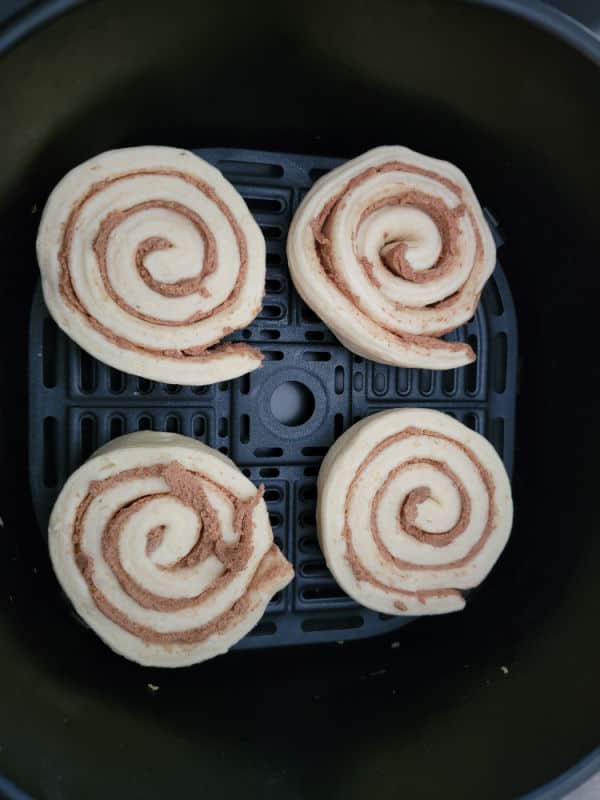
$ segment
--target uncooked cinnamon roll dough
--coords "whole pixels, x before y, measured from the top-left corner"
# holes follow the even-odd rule
[[[487,440],[444,413],[422,409],[400,409],[377,413],[354,425],[336,441],[324,460],[318,478],[317,526],[320,543],[328,566],[341,587],[360,604],[387,614],[438,614],[462,609],[466,605],[462,592],[479,584],[486,577],[506,545],[512,526],[513,509],[510,482],[499,456]]]
[[[255,626],[273,595],[291,581],[294,571],[275,544],[263,495],[226,456],[192,439],[174,434],[143,432],[120,437],[99,450],[68,479],[52,511],[49,526],[49,546],[52,563],[59,580],[78,613],[114,651],[143,665],[174,667],[197,663],[225,652]]]
[[[191,385],[214,383],[247,373],[261,365],[261,353],[245,344],[220,343],[224,336],[250,323],[261,309],[265,279],[265,243],[261,232],[240,195],[219,171],[189,151],[174,148],[145,146],[108,151],[72,169],[52,191],[43,213],[36,244],[45,302],[57,324],[86,351],[112,367],[154,380]]]
[[[290,271],[298,293],[349,350],[372,360],[395,366],[441,369],[460,367],[476,359],[469,344],[443,341],[440,337],[472,318],[481,293],[495,266],[495,244],[477,199],[465,175],[455,165],[419,154],[403,146],[375,148],[333,170],[316,182],[296,212],[288,236],[287,252]]]

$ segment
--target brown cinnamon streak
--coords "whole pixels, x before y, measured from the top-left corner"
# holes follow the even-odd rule
[[[141,314],[116,293],[109,280],[106,263],[106,251],[109,237],[113,230],[130,215],[149,208],[165,208],[182,214],[195,225],[203,239],[205,248],[204,261],[196,277],[173,284],[154,281],[144,264],[144,257],[151,251],[170,247],[172,243],[161,237],[149,237],[138,245],[135,256],[136,266],[142,278],[152,288],[165,296],[181,296],[196,291],[205,295],[207,290],[202,285],[203,280],[218,268],[214,236],[200,216],[180,203],[159,199],[147,201],[125,209],[118,209],[108,214],[102,222],[94,242],[94,250],[103,284],[111,299],[130,314],[155,324],[167,326],[187,325],[223,311],[235,301],[247,277],[248,263],[247,244],[244,235],[231,210],[210,185],[192,175],[173,169],[157,168],[131,171],[94,183],[73,207],[65,225],[58,257],[60,266],[59,289],[66,303],[85,317],[90,326],[119,347],[144,354],[158,355],[162,358],[185,359],[201,361],[218,354],[245,353],[254,358],[261,358],[260,352],[244,343],[228,343],[215,347],[221,338],[182,351],[147,347],[116,334],[103,322],[95,318],[84,306],[75,291],[71,275],[70,253],[74,231],[84,206],[89,200],[109,186],[142,175],[160,175],[174,177],[191,185],[203,193],[219,208],[230,224],[237,244],[240,260],[240,268],[233,290],[222,303],[210,312],[199,312],[183,322],[164,321]]]
[[[216,632],[227,629],[247,612],[249,605],[248,592],[273,579],[273,570],[288,574],[289,566],[286,562],[264,569],[263,565],[269,553],[265,555],[243,595],[225,612],[203,626],[170,633],[161,632],[135,622],[116,606],[94,582],[94,560],[82,550],[82,537],[88,510],[94,499],[120,483],[141,478],[163,477],[169,488],[169,492],[145,495],[119,509],[113,516],[102,534],[102,551],[104,559],[117,579],[122,590],[141,607],[167,613],[200,605],[229,583],[238,572],[246,567],[252,553],[253,512],[263,493],[262,486],[249,500],[241,500],[206,475],[188,470],[176,462],[126,470],[108,478],[90,483],[87,495],[77,509],[73,530],[74,556],[96,606],[104,615],[129,633],[149,643],[199,642]],[[186,570],[213,555],[222,561],[222,574],[204,591],[193,597],[175,598],[156,595],[140,585],[124,568],[119,554],[119,540],[126,522],[148,502],[163,496],[173,497],[196,512],[198,523],[196,542],[187,555],[174,564],[163,568],[170,570]],[[217,514],[209,502],[203,487],[204,482],[225,495],[234,508],[234,530],[238,535],[236,542],[225,542]],[[160,525],[148,531],[147,556],[159,545],[165,532]]]
[[[430,545],[445,547],[463,533],[471,519],[471,501],[460,479],[445,463],[430,459],[414,458],[402,463],[392,471],[373,498],[370,516],[370,528],[371,534],[383,559],[390,562],[400,571],[430,570],[443,572],[463,567],[482,549],[494,528],[496,513],[493,479],[472,450],[458,440],[434,431],[410,427],[386,438],[372,449],[357,470],[348,489],[345,503],[343,535],[346,545],[346,556],[357,580],[370,583],[399,598],[416,596],[421,603],[432,597],[460,596],[461,592],[452,588],[437,590],[412,591],[396,589],[387,585],[375,578],[364,566],[352,543],[349,509],[352,496],[365,469],[381,452],[399,442],[414,436],[426,436],[444,440],[459,448],[467,455],[478,471],[486,488],[488,499],[488,515],[481,536],[464,557],[445,564],[435,565],[421,565],[396,558],[383,543],[377,524],[377,509],[388,486],[400,472],[418,464],[428,464],[449,477],[456,487],[461,499],[461,511],[459,519],[453,527],[444,533],[432,534],[426,532],[416,526],[416,506],[430,495],[428,487],[420,487],[411,493],[399,511],[399,522],[406,533]]]
[[[483,245],[476,221],[471,211],[463,201],[463,191],[458,184],[432,171],[399,161],[392,161],[376,167],[370,167],[350,180],[342,189],[327,201],[311,225],[316,252],[325,275],[360,311],[368,316],[368,312],[362,307],[361,300],[351,290],[340,271],[335,269],[331,242],[328,231],[329,224],[338,206],[343,202],[347,193],[374,175],[396,171],[417,174],[434,179],[453,192],[460,202],[456,207],[450,208],[441,199],[413,189],[399,189],[398,195],[380,200],[366,208],[360,218],[359,225],[371,214],[380,208],[391,205],[410,206],[422,210],[434,220],[442,239],[442,249],[436,264],[427,270],[414,270],[406,258],[406,242],[391,242],[383,246],[379,254],[382,262],[393,274],[415,283],[424,283],[437,280],[458,266],[459,219],[465,214],[469,217],[476,237],[476,248],[475,261],[479,263],[483,254]],[[441,348],[464,352],[474,360],[475,354],[470,346],[461,342],[445,342],[438,338],[454,329],[454,324],[428,335],[416,335],[388,328],[389,333],[404,341],[432,349]],[[366,256],[358,256],[370,282],[379,289],[381,284],[375,275],[374,266]],[[437,309],[450,309],[460,298],[460,290],[431,306]],[[399,311],[406,307],[397,304]]]

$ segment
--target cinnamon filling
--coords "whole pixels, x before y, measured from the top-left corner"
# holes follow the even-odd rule
[[[153,278],[145,265],[144,260],[149,253],[174,247],[170,241],[162,237],[148,237],[138,245],[135,255],[136,268],[140,276],[149,288],[163,296],[172,297],[179,297],[202,292],[202,281],[216,270],[217,258],[216,242],[213,235],[200,216],[185,206],[174,201],[153,200],[143,202],[124,210],[115,211],[108,214],[101,223],[93,245],[104,287],[113,301],[130,314],[144,320],[157,324],[181,326],[190,324],[208,315],[200,312],[181,322],[166,322],[161,319],[142,314],[117,294],[111,284],[108,276],[107,261],[107,250],[109,238],[114,230],[127,218],[142,211],[152,208],[161,208],[173,211],[190,220],[200,235],[204,245],[204,259],[197,276],[172,283],[161,282]]]
[[[349,287],[342,274],[335,266],[332,243],[329,237],[329,227],[338,207],[342,204],[347,193],[377,174],[400,171],[421,175],[436,180],[455,194],[462,201],[454,208],[448,207],[444,202],[421,191],[408,189],[395,197],[381,199],[366,208],[359,219],[359,226],[373,213],[383,207],[397,205],[417,208],[430,216],[438,228],[442,241],[442,249],[435,265],[425,270],[414,270],[407,258],[408,243],[403,241],[390,241],[382,245],[379,255],[382,264],[392,273],[408,281],[421,284],[436,281],[458,267],[460,231],[459,220],[466,214],[470,220],[476,240],[474,269],[480,269],[483,253],[483,245],[478,225],[472,212],[463,201],[463,191],[456,183],[432,171],[402,162],[393,161],[376,167],[371,167],[353,178],[338,193],[328,200],[311,224],[316,252],[325,274],[349,300],[368,316],[368,312],[362,307],[361,300]],[[440,341],[439,337],[455,329],[455,325],[450,324],[446,327],[427,335],[418,335],[387,329],[388,333],[404,341],[433,349],[440,348],[455,351],[466,351],[474,358],[473,350],[465,343]],[[370,282],[379,289],[381,285],[375,274],[374,266],[366,256],[358,256]],[[460,291],[428,307],[434,309],[450,309],[461,299]],[[400,311],[409,307],[396,303]]]
[[[343,535],[346,545],[346,557],[357,580],[367,582],[382,589],[393,595],[417,597],[422,604],[430,597],[460,596],[460,591],[453,589],[413,591],[395,589],[376,579],[362,563],[352,543],[351,524],[349,509],[353,494],[360,479],[368,465],[381,453],[398,442],[414,436],[426,436],[447,441],[464,452],[475,466],[485,486],[488,499],[488,514],[481,536],[464,557],[445,564],[433,565],[417,564],[399,559],[390,552],[382,540],[377,521],[378,509],[382,499],[390,484],[401,472],[414,466],[425,464],[438,470],[450,479],[460,495],[461,509],[458,521],[448,531],[434,534],[426,532],[416,525],[418,505],[432,496],[429,487],[419,487],[410,493],[399,510],[399,522],[403,530],[420,541],[438,547],[445,547],[463,533],[471,520],[471,501],[460,479],[445,463],[426,458],[410,459],[392,470],[373,498],[370,515],[370,532],[383,559],[392,563],[396,569],[406,571],[419,570],[443,571],[461,568],[480,552],[494,529],[496,514],[493,479],[471,449],[459,441],[440,433],[412,427],[398,433],[388,437],[378,444],[361,463],[349,487],[345,502]],[[398,605],[399,610],[406,610]]]
[[[173,297],[184,296],[197,292],[204,296],[209,294],[203,283],[204,279],[218,268],[216,243],[212,233],[198,214],[178,202],[157,199],[143,202],[129,208],[109,213],[101,222],[93,247],[104,287],[113,301],[130,314],[151,323],[167,326],[183,326],[220,313],[232,305],[238,296],[247,277],[248,263],[247,244],[243,233],[232,212],[210,185],[192,175],[172,169],[158,168],[131,171],[94,183],[73,207],[65,225],[58,257],[60,265],[59,289],[64,300],[86,318],[89,325],[119,347],[141,353],[176,359],[186,358],[199,361],[219,355],[234,353],[260,359],[260,352],[244,343],[227,343],[214,347],[221,337],[197,347],[175,350],[145,347],[117,334],[93,316],[84,306],[75,291],[70,273],[70,254],[74,232],[83,208],[88,201],[109,186],[141,175],[163,175],[177,178],[193,186],[204,194],[216,205],[227,220],[233,232],[239,252],[240,266],[235,285],[227,298],[210,312],[197,312],[188,319],[178,322],[161,320],[141,313],[116,293],[109,280],[106,259],[108,240],[115,228],[131,215],[150,208],[165,208],[180,214],[189,219],[198,231],[204,243],[204,259],[197,276],[170,284],[155,280],[144,264],[145,257],[151,252],[172,247],[172,243],[161,237],[148,237],[138,245],[135,255],[136,268],[141,277],[150,288],[165,296]]]
[[[415,524],[418,513],[418,506],[432,496],[429,487],[419,487],[409,494],[399,511],[399,523],[405,532],[422,542],[437,547],[445,547],[464,532],[469,522],[471,510],[471,501],[462,483],[456,474],[444,463],[425,458],[408,460],[391,471],[384,483],[377,492],[374,499],[371,512],[371,531],[380,550],[385,551],[387,557],[394,558],[387,550],[382,542],[376,522],[380,503],[390,484],[398,475],[414,466],[425,464],[432,467],[450,479],[460,496],[461,512],[459,519],[453,527],[444,533],[429,533],[421,529]],[[403,567],[406,562],[401,562]]]
[[[165,526],[161,525],[151,529],[147,537],[146,556],[149,557],[161,546],[165,533]]]
[[[88,510],[93,500],[116,485],[130,480],[161,477],[167,484],[170,492],[145,495],[117,510],[101,535],[101,547],[104,560],[115,576],[122,590],[141,607],[167,613],[197,606],[207,601],[217,590],[221,590],[247,565],[252,553],[253,512],[263,493],[262,485],[249,500],[241,500],[204,474],[189,471],[176,461],[165,464],[130,469],[108,478],[92,482],[76,513],[72,537],[75,560],[85,580],[95,604],[106,617],[133,635],[149,643],[199,642],[216,632],[228,629],[249,610],[250,602],[247,593],[271,582],[279,576],[288,575],[290,568],[274,545],[266,554],[248,585],[247,592],[225,612],[203,626],[177,632],[161,632],[135,622],[113,604],[103,591],[94,583],[94,561],[82,551],[82,538]],[[195,596],[174,598],[155,594],[139,584],[125,569],[121,561],[119,543],[125,524],[147,503],[165,496],[174,497],[195,512],[198,519],[198,528],[195,543],[186,555],[175,563],[161,569],[172,571],[188,569],[214,556],[222,563],[223,571],[208,588]],[[224,540],[218,515],[208,500],[203,484],[207,484],[224,495],[233,507],[233,528],[238,537],[232,543]],[[150,555],[160,546],[165,534],[165,526],[151,528],[147,536],[146,555]]]
[[[380,259],[390,272],[409,281],[416,283],[424,283],[438,280],[457,266],[458,244],[460,237],[459,220],[467,212],[463,203],[454,208],[450,208],[441,200],[416,190],[409,190],[397,197],[382,199],[366,208],[359,221],[359,226],[375,212],[384,207],[396,206],[416,208],[429,216],[434,222],[440,234],[442,242],[442,250],[435,265],[426,270],[415,270],[406,258],[408,243],[403,241],[394,241],[384,244],[380,251]],[[371,271],[366,270],[373,280],[374,276],[371,265]],[[364,257],[360,260],[363,265],[369,260]]]

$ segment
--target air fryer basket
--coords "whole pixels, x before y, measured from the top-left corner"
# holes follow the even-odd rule
[[[360,607],[340,589],[327,569],[318,544],[316,532],[316,479],[321,461],[336,438],[364,416],[395,407],[430,407],[445,411],[491,440],[511,475],[513,462],[517,363],[517,333],[514,306],[505,275],[498,263],[473,319],[449,336],[470,343],[478,359],[466,369],[442,371],[397,369],[373,363],[347,351],[295,293],[286,265],[285,240],[293,212],[316,178],[339,164],[337,159],[223,148],[197,150],[198,155],[219,167],[235,183],[262,229],[267,243],[266,292],[262,310],[254,322],[229,338],[259,347],[265,359],[261,371],[209,386],[193,387],[161,384],[121,373],[97,361],[62,334],[49,316],[40,287],[34,293],[29,336],[29,479],[34,510],[42,532],[46,536],[50,511],[68,476],[100,446],[125,433],[147,429],[180,433],[198,439],[228,455],[256,485],[262,484],[276,541],[296,570],[294,582],[273,598],[262,621],[236,646],[240,649],[344,641],[395,631],[413,618],[383,614]],[[503,240],[492,214],[486,214],[499,246]]]
[[[35,798],[206,796],[298,798],[406,797],[512,798],[551,779],[594,749],[598,742],[598,524],[595,490],[600,434],[596,411],[599,365],[594,352],[600,242],[597,220],[600,118],[597,44],[535,4],[521,6],[526,18],[483,4],[454,2],[330,1],[302,4],[229,2],[125,3],[106,0],[73,8],[15,44],[0,60],[1,139],[0,226],[3,289],[0,438],[4,462],[0,513],[0,772]],[[398,631],[361,641],[237,652],[196,668],[177,671],[145,670],[115,656],[67,613],[37,528],[27,475],[27,370],[28,318],[37,277],[33,246],[39,213],[51,187],[69,167],[108,147],[156,143],[350,157],[376,144],[397,142],[458,163],[500,222],[506,239],[500,255],[519,317],[519,370],[514,480],[516,519],[512,538],[498,565],[461,614],[421,620]]]

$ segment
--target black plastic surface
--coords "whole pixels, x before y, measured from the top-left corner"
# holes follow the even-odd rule
[[[144,429],[178,432],[198,439],[230,456],[255,484],[263,483],[276,541],[295,566],[296,579],[273,599],[263,620],[237,647],[248,648],[353,639],[384,633],[405,625],[411,617],[391,617],[359,607],[338,588],[323,562],[315,532],[316,477],[321,460],[334,440],[354,422],[372,413],[397,406],[431,407],[447,412],[489,438],[512,473],[517,369],[517,334],[514,307],[506,279],[499,265],[484,291],[475,318],[449,337],[469,342],[478,354],[476,363],[465,368],[446,372],[398,369],[370,362],[347,351],[296,295],[287,270],[284,242],[293,212],[312,182],[342,161],[325,158],[228,149],[202,149],[196,153],[217,166],[241,192],[262,229],[267,242],[267,283],[263,311],[251,326],[230,337],[259,346],[265,357],[262,369],[233,381],[205,387],[187,387],[159,384],[116,371],[91,358],[57,329],[47,312],[38,285],[31,314],[29,391],[30,403],[30,480],[35,511],[40,527],[46,531],[49,512],[66,478],[98,447],[118,435]],[[486,213],[498,244],[502,241],[495,219]]]

